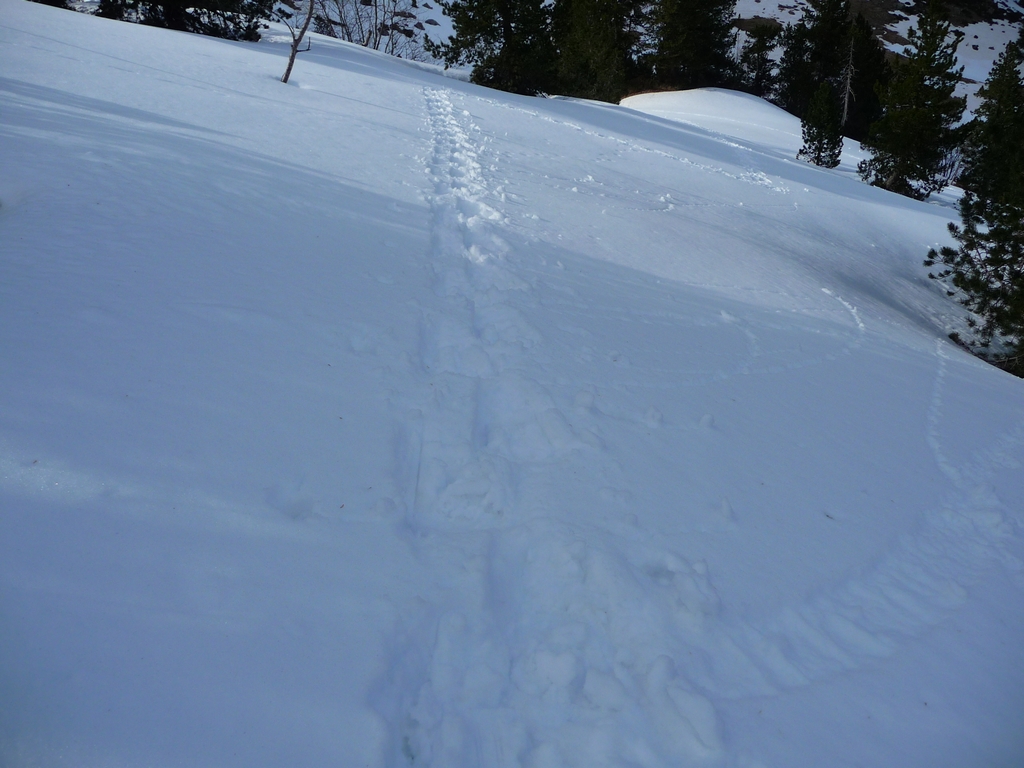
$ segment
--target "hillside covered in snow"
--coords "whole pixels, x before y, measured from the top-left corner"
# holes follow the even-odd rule
[[[317,36],[284,86],[285,43],[233,43],[89,17],[18,0],[0,2],[0,765],[6,766],[350,766],[354,768],[754,768],[1019,766],[1024,758],[1024,382],[972,358],[946,339],[966,318],[920,263],[956,214],[946,198],[925,205],[857,181],[854,144],[835,172],[794,160],[799,121],[759,99],[718,90],[636,97],[622,105],[507,95],[445,77],[437,70]]]

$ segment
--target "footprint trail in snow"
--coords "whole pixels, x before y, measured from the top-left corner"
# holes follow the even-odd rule
[[[530,286],[515,275],[503,236],[502,189],[490,182],[470,114],[458,110],[447,90],[424,90],[433,147],[429,170],[434,183],[432,249],[438,292],[446,299],[443,315],[424,317],[419,358],[432,391],[428,407],[416,409],[405,442],[408,524],[420,556],[448,562],[456,574],[394,657],[378,706],[392,727],[392,765],[556,766],[561,765],[674,765],[679,758],[701,762],[720,756],[719,724],[711,702],[694,689],[672,660],[681,651],[679,639],[698,632],[718,602],[703,566],[644,545],[632,558],[608,531],[583,536],[548,513],[521,503],[521,484],[530,481],[526,468],[572,462],[575,455],[591,456],[601,448],[598,436],[582,427],[574,428],[527,363],[544,342],[514,305],[529,298]],[[394,701],[402,690],[416,690],[413,700]]]
[[[758,619],[725,613],[707,564],[672,551],[657,533],[596,520],[586,530],[563,521],[536,484],[545,473],[587,474],[595,485],[624,472],[604,446],[600,425],[560,408],[545,377],[545,335],[521,311],[534,305],[533,286],[522,276],[500,182],[483,133],[449,90],[425,88],[424,95],[430,138],[431,267],[439,305],[424,310],[414,363],[423,381],[423,400],[407,403],[397,450],[407,532],[417,555],[446,577],[430,587],[417,614],[408,618],[373,700],[389,727],[389,765],[503,767],[720,765],[727,755],[715,700],[774,694],[884,659],[964,603],[966,589],[993,564],[1024,571],[1004,546],[1016,534],[999,501],[984,490],[987,476],[1019,455],[1024,438],[1019,428],[968,467],[954,469],[942,454],[939,439],[945,360],[941,351],[926,439],[952,489],[943,507],[928,514],[921,531],[900,541],[872,567],[830,588]],[[773,376],[810,365],[827,365],[862,349],[867,329],[858,310],[829,289],[822,290],[845,308],[856,327],[835,353],[811,355],[789,365],[761,364],[760,328],[745,321],[738,326],[749,342],[749,361],[731,373],[702,376],[678,386],[703,386],[737,376]]]

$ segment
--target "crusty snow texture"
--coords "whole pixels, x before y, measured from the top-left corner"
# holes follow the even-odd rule
[[[437,71],[317,37],[283,86],[284,43],[237,44],[103,20],[17,0],[0,2],[0,766],[350,766],[354,768],[819,768],[823,766],[1019,766],[1024,758],[1024,540],[1024,389],[1021,382],[968,356],[945,339],[966,318],[920,265],[930,246],[947,242],[952,197],[920,204],[859,183],[853,145],[835,172],[798,162],[799,122],[755,98],[718,90],[641,97],[621,106],[509,96],[447,78]]]

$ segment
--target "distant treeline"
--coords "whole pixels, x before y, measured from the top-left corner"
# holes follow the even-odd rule
[[[100,0],[94,14],[100,17],[240,41],[258,42],[269,21],[285,22],[294,17],[303,17],[313,4],[312,31],[405,58],[426,59],[424,32],[428,26],[440,26],[433,17],[438,11],[426,0],[282,0]],[[44,4],[73,10],[73,0],[35,0]]]
[[[772,100],[801,117],[823,79],[839,81],[846,72],[851,78],[845,125],[853,138],[866,137],[867,127],[879,114],[876,84],[885,83],[891,75],[886,56],[867,20],[851,14],[848,2],[813,1],[803,19],[786,27],[764,20],[744,23],[743,46],[738,46],[734,0],[458,0],[441,0],[440,4],[454,25],[454,36],[442,44],[427,43],[430,51],[451,66],[471,64],[474,82],[522,94],[553,93],[616,102],[629,93],[717,86],[743,90]]]

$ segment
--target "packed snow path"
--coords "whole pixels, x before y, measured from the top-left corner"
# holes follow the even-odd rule
[[[529,359],[544,361],[543,336],[514,306],[536,304],[529,282],[516,276],[516,250],[510,247],[500,158],[487,156],[488,138],[450,89],[425,88],[432,151],[429,157],[432,256],[438,295],[448,299],[441,317],[424,320],[418,359],[428,380],[429,403],[409,406],[401,465],[408,499],[410,534],[434,573],[458,566],[441,590],[447,602],[420,616],[397,652],[376,700],[392,728],[393,764],[515,766],[716,764],[723,756],[719,716],[704,691],[722,699],[773,695],[885,658],[962,605],[978,573],[1000,560],[1024,584],[1024,564],[1004,549],[1013,527],[984,485],[994,470],[1020,454],[1024,422],[1005,434],[963,472],[948,466],[938,438],[946,355],[940,342],[936,349],[937,368],[926,436],[938,467],[954,486],[920,531],[902,540],[873,567],[808,599],[752,621],[724,616],[705,561],[692,562],[621,520],[593,520],[585,534],[570,524],[553,524],[560,515],[549,505],[525,502],[530,466],[561,465],[564,473],[623,478],[623,468],[605,452],[601,428],[583,407],[564,414],[543,384],[530,376]],[[822,290],[848,310],[857,330],[840,349],[787,366],[753,367],[765,328],[743,326],[749,355],[738,371],[711,374],[703,383],[741,375],[763,375],[830,362],[861,348],[866,328],[856,308],[827,288]],[[736,517],[726,498],[722,500],[720,526],[736,529]],[[604,490],[605,498],[633,498],[633,489]],[[647,418],[657,428],[660,413]]]
[[[417,547],[440,573],[459,564],[444,592],[453,594],[453,604],[432,615],[397,656],[388,677],[402,686],[380,692],[394,729],[395,764],[512,766],[518,764],[557,765],[565,754],[588,763],[624,760],[643,764],[721,756],[714,707],[677,675],[670,655],[678,633],[698,628],[717,599],[706,578],[706,564],[693,567],[679,556],[653,549],[639,563],[610,546],[615,532],[595,526],[593,543],[532,498],[531,469],[554,466],[622,474],[601,452],[601,441],[586,418],[577,418],[575,430],[541,381],[532,378],[527,356],[543,359],[542,336],[512,304],[531,303],[529,283],[515,276],[509,247],[500,234],[505,221],[500,185],[490,182],[470,112],[456,109],[448,90],[425,89],[433,147],[429,166],[434,183],[432,243],[437,293],[448,300],[443,318],[424,320],[420,361],[429,380],[430,401],[414,413],[408,451],[409,523]]]
[[[455,768],[1014,766],[1020,764],[1024,619],[1021,518],[1024,406],[1019,382],[965,355],[944,338],[964,318],[919,264],[954,215],[947,197],[927,206],[865,187],[852,178],[853,153],[835,173],[794,161],[798,124],[759,100],[718,90],[644,96],[629,108],[502,95],[319,37],[283,87],[281,44],[240,45],[100,20],[16,0],[0,0],[0,705],[0,765],[330,765]]]

